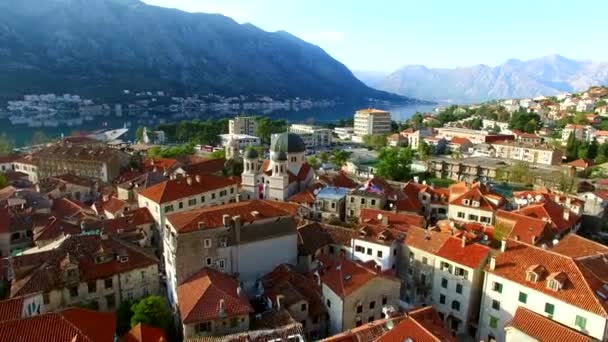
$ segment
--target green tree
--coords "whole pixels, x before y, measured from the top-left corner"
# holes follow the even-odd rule
[[[144,127],[143,126],[139,126],[136,130],[135,135],[135,140],[139,142],[143,142]]]
[[[352,153],[348,151],[340,149],[334,149],[331,154],[330,161],[339,169],[346,164]]]
[[[595,108],[598,108],[606,105],[607,104],[606,100],[602,99],[597,102],[596,101]]]
[[[316,170],[320,168],[321,165],[318,159],[314,156],[310,156],[308,157],[307,158],[307,162],[312,168]]]
[[[133,315],[133,311],[131,309],[132,306],[138,302],[136,301],[126,301],[121,304],[116,313],[117,315],[117,323],[116,332],[118,336],[121,336],[131,329],[131,319]]]
[[[256,117],[257,124],[256,135],[260,138],[263,143],[270,144],[272,134],[277,133],[281,133],[287,131],[288,126],[286,121],[282,119],[277,120],[273,120],[267,117]]]
[[[571,160],[577,158],[578,156],[579,141],[577,140],[574,132],[572,132],[569,136],[567,141],[566,150],[566,157]]]
[[[225,158],[225,149],[219,149],[217,150],[212,152],[211,154],[211,158],[216,159]]]
[[[8,137],[4,132],[0,136],[0,156],[4,156],[13,153],[14,148],[14,144],[13,140]]]
[[[559,173],[553,177],[557,190],[562,192],[569,193],[576,193],[576,178],[571,171],[564,171]]]
[[[427,142],[423,139],[420,139],[418,145],[418,150],[417,148],[418,156],[419,154],[421,160],[427,160],[430,158],[431,152],[431,148]]]
[[[594,161],[596,165],[597,164],[601,164],[604,163],[608,161],[608,141],[599,145],[597,155]]]
[[[509,175],[506,181],[511,182],[515,182],[525,184],[532,184],[534,181],[534,175],[530,169],[529,164],[525,162],[516,162],[510,169]]]
[[[593,139],[589,145],[589,146],[587,150],[586,158],[589,159],[593,160],[597,157],[599,149],[599,145],[597,140],[598,139],[594,138]]]
[[[573,123],[579,125],[584,125],[588,124],[588,121],[585,113],[581,112],[577,112],[574,116],[573,119]]]
[[[133,313],[130,322],[132,327],[136,326],[137,324],[142,323],[159,328],[169,335],[173,330],[173,317],[171,312],[164,299],[158,296],[149,296],[132,305],[131,309]]]
[[[363,144],[369,149],[379,150],[386,146],[387,142],[387,135],[377,134],[375,135],[365,135],[363,138]]]
[[[318,158],[320,162],[324,164],[329,162],[330,158],[330,154],[326,151],[322,151],[318,153]]]
[[[31,140],[31,144],[34,145],[40,145],[49,143],[51,140],[51,138],[46,135],[43,131],[36,131],[32,136]]]
[[[476,118],[472,120],[471,125],[471,129],[477,130],[481,130],[483,126],[483,124],[482,119],[478,118]]]
[[[379,152],[378,159],[378,163],[376,166],[376,174],[387,179],[398,181],[407,181],[411,179],[411,164],[413,157],[413,151],[408,147],[404,148],[394,147],[386,147]]]

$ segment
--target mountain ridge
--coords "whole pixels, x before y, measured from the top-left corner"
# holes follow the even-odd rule
[[[2,0],[0,6],[0,97],[17,97],[27,93],[58,92],[74,92],[84,95],[117,94],[121,89],[163,90],[179,95],[214,93],[227,96],[248,95],[265,95],[273,97],[298,97],[347,101],[360,101],[369,98],[405,102],[418,101],[370,88],[358,80],[349,69],[317,46],[304,41],[285,31],[267,32],[251,24],[240,24],[230,18],[219,14],[193,13],[149,5],[137,0]]]
[[[554,95],[561,92],[572,92],[584,90],[594,85],[608,85],[608,62],[598,62],[590,60],[569,59],[558,54],[553,54],[525,61],[517,59],[509,59],[497,66],[490,66],[482,64],[470,66],[451,68],[429,68],[418,65],[405,65],[390,74],[382,80],[372,85],[379,89],[407,96],[419,97],[442,102],[471,103],[496,99],[532,97],[542,95]]]

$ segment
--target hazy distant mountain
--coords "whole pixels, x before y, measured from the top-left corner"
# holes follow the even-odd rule
[[[199,93],[204,94],[211,92],[224,95],[261,95],[353,100],[372,98],[404,100],[403,97],[369,88],[360,81],[342,64],[332,58],[319,47],[308,43],[286,32],[266,32],[250,24],[241,25],[226,16],[211,14],[195,14],[147,5],[137,0],[0,0],[0,97],[18,96],[24,93],[57,92],[72,92],[85,95],[111,96],[123,89],[146,90],[166,90],[179,94]]]
[[[388,76],[391,72],[383,71],[379,71],[357,70],[352,70],[353,74],[362,82],[369,86],[373,86]]]
[[[475,102],[493,99],[531,97],[541,95],[551,95],[566,91],[570,92],[584,90],[593,85],[608,85],[608,63],[568,59],[559,55],[552,55],[527,61],[512,59],[496,67],[480,65],[450,69],[445,68],[431,69],[418,65],[408,65],[392,73],[374,85],[379,89],[397,93],[403,95],[440,101],[469,102]]]

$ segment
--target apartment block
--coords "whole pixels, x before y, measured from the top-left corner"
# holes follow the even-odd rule
[[[245,135],[256,136],[257,124],[256,117],[251,116],[243,117],[238,116],[233,119],[229,120],[229,130],[228,134],[233,135],[239,135],[237,134]]]
[[[301,137],[305,144],[308,149],[314,149],[322,147],[327,147],[331,146],[332,140],[332,133],[331,129],[317,126],[302,124],[292,124],[289,128],[289,132],[297,134]]]
[[[354,132],[353,141],[361,142],[364,135],[381,135],[391,133],[391,116],[390,112],[372,108],[359,110],[354,114]]]

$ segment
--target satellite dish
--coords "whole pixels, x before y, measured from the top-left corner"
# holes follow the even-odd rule
[[[557,239],[555,239],[552,241],[553,245],[557,245],[559,242],[559,240]]]
[[[528,204],[528,200],[524,199],[520,202],[523,202],[520,204],[524,205],[527,205]]]
[[[379,220],[382,220],[383,216],[380,212],[377,216],[378,221]]]
[[[529,193],[527,196],[528,199],[531,199],[532,197],[531,193],[530,195]]]
[[[536,195],[535,197],[536,201],[541,201],[542,200],[542,196],[540,195]]]

